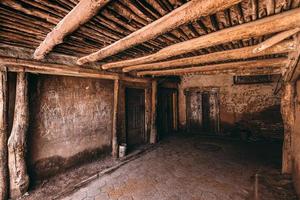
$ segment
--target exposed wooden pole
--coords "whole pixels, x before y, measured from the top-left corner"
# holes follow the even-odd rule
[[[114,80],[118,79],[130,82],[143,83],[151,83],[151,79],[137,78],[131,77],[114,73],[111,73],[100,71],[101,70],[83,68],[76,66],[70,66],[61,64],[45,63],[41,62],[15,58],[0,56],[0,69],[4,67],[1,65],[6,65],[8,71],[17,72],[26,72],[44,74],[59,75],[66,76],[81,77],[88,78],[105,79]]]
[[[157,80],[153,80],[152,83],[152,91],[151,108],[151,125],[150,142],[151,144],[155,144],[156,143],[158,138],[157,133]]]
[[[114,95],[113,118],[112,135],[112,156],[116,158],[118,157],[118,135],[117,130],[118,114],[119,98],[120,82],[119,80],[115,80],[114,83]]]
[[[228,8],[242,1],[240,0],[209,0],[211,1],[203,0],[192,0],[152,23],[136,31],[122,39],[94,53],[84,57],[80,58],[77,63],[82,64],[99,60],[101,60],[107,57],[118,53],[129,48],[152,39],[160,35],[170,31],[182,25],[199,18],[202,16],[206,16]]]
[[[172,45],[168,47],[162,49],[156,53],[143,57],[134,59],[105,64],[101,67],[104,69],[107,69],[130,66],[141,64],[149,63],[157,61],[166,59],[171,57],[180,55],[205,48],[233,41],[247,39],[251,38],[287,30],[292,28],[299,27],[300,21],[300,7],[283,13],[244,24],[229,28],[225,29],[212,33],[190,40]]]
[[[161,70],[151,71],[142,71],[137,73],[138,76],[143,76],[148,75],[157,76],[178,75],[193,73],[201,72],[218,71],[222,70],[239,69],[249,69],[265,67],[283,67],[285,64],[287,60],[286,58],[273,58],[275,59],[256,60],[252,61],[230,62],[231,63],[214,64],[210,65],[193,67],[178,69]]]
[[[7,151],[8,127],[7,111],[8,105],[8,101],[7,97],[8,93],[7,82],[7,72],[5,71],[0,71],[0,200],[4,200],[8,199],[8,190],[9,186],[8,171],[8,149]]]
[[[294,84],[287,83],[284,87],[281,99],[281,111],[284,127],[284,139],[282,155],[282,173],[288,174],[292,173],[292,140],[291,136],[294,123],[294,110],[295,112],[294,104],[295,90],[295,86]]]
[[[93,17],[99,10],[100,9],[107,4],[110,0],[82,0],[64,17],[50,33],[48,33],[45,39],[39,46],[36,50],[34,54],[34,58],[39,60],[43,59],[46,54],[52,50],[54,46],[63,42],[64,37],[79,28],[80,26],[81,25],[85,23]]]
[[[285,53],[293,51],[296,49],[295,41],[291,40],[287,40],[289,41],[284,41],[262,52],[255,54],[253,53],[253,49],[259,45],[254,46],[224,51],[213,53],[197,56],[185,58],[168,61],[152,63],[133,66],[123,68],[123,72],[127,72],[141,70],[149,70],[149,69],[153,70],[170,68],[183,67],[187,66],[198,65],[213,62],[218,62],[230,60],[252,58],[260,56],[275,54]]]
[[[293,37],[296,44],[296,50],[292,52],[290,52],[288,57],[288,61],[284,69],[283,78],[284,81],[287,82],[295,82],[298,78],[300,75],[300,37],[300,33],[299,33]]]
[[[15,199],[22,196],[25,192],[26,194],[29,184],[29,178],[27,174],[27,170],[25,158],[27,149],[26,144],[26,137],[29,118],[27,89],[28,85],[27,75],[22,72],[17,74],[16,96],[14,116],[13,125],[12,129],[11,134],[8,140],[8,152],[10,187],[10,198]]]
[[[272,37],[258,45],[258,47],[254,48],[253,52],[256,53],[262,52],[263,51],[273,46],[286,39],[299,32],[300,30],[300,28],[298,27],[296,28],[282,32]]]

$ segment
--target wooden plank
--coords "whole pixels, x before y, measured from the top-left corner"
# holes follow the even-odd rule
[[[230,7],[231,6],[242,1],[240,0],[193,0],[180,7],[150,24],[138,30],[116,42],[94,53],[84,57],[80,58],[77,63],[79,64],[83,64],[88,62],[92,62],[103,59],[107,57],[118,53],[129,48],[155,38],[160,35],[170,31],[182,25],[199,18],[202,16],[207,16]]]
[[[157,61],[166,59],[171,57],[180,55],[205,48],[210,47],[229,42],[239,40],[248,39],[252,37],[256,37],[278,32],[284,31],[292,28],[299,27],[300,21],[300,8],[299,8],[288,11],[275,15],[244,24],[229,28],[225,29],[212,33],[190,40],[172,45],[168,47],[162,49],[156,53],[146,56],[134,59],[111,63],[105,64],[101,67],[104,69],[107,69],[130,66],[141,64],[149,63]]]

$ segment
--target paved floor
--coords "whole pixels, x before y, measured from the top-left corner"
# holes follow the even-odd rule
[[[99,178],[64,199],[66,200],[80,200],[82,199],[89,200],[162,200],[166,199],[173,200],[236,200],[249,199],[253,189],[253,175],[258,172],[263,171],[273,170],[281,164],[277,162],[278,156],[272,149],[263,145],[259,145],[226,140],[202,138],[194,136],[187,137],[178,136],[172,137],[158,145],[155,149],[123,166],[109,175]],[[260,149],[267,149],[273,153],[271,154]]]

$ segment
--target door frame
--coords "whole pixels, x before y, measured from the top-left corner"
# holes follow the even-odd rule
[[[191,126],[189,118],[190,109],[189,104],[190,106],[190,99],[191,93],[205,93],[214,94],[215,96],[216,104],[216,110],[214,118],[215,122],[215,127],[214,127],[216,136],[217,135],[220,134],[220,88],[218,87],[189,87],[191,88],[187,88],[184,90],[184,94],[186,97],[186,130],[189,132],[191,132]]]

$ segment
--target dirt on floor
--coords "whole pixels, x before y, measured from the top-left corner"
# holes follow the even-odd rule
[[[30,189],[29,195],[23,197],[24,200],[55,199],[61,199],[65,197],[76,200],[87,198],[89,194],[92,196],[87,199],[97,199],[97,194],[101,200],[108,199],[117,199],[124,194],[132,194],[131,199],[145,200],[140,198],[142,194],[136,192],[143,191],[151,193],[153,198],[158,194],[156,200],[169,199],[180,199],[187,200],[192,196],[202,191],[200,196],[197,200],[204,200],[210,199],[209,194],[213,199],[224,200],[235,195],[236,199],[254,200],[255,182],[255,176],[258,180],[257,189],[259,196],[259,200],[297,200],[292,184],[291,177],[280,173],[281,147],[281,142],[257,141],[243,141],[215,138],[205,138],[193,135],[177,135],[168,138],[157,144],[155,150],[142,154],[138,154],[135,159],[125,164],[110,174],[107,174],[102,177],[97,177],[89,183],[87,183],[77,188],[75,186],[107,168],[118,165],[125,161],[115,160],[110,157],[103,158],[95,162],[78,167],[39,183]],[[177,186],[182,192],[178,193],[179,190],[172,190],[173,186]],[[194,191],[193,183],[200,190]],[[80,196],[88,195],[82,198]],[[225,190],[222,186],[226,186]]]

